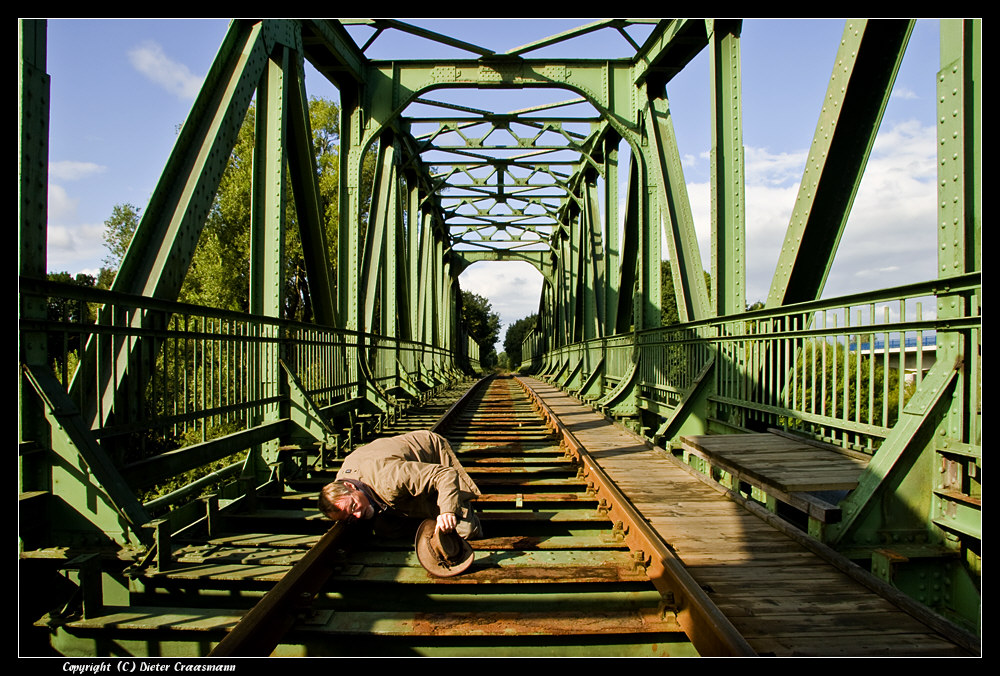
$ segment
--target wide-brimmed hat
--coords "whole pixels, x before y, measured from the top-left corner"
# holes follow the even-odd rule
[[[475,556],[470,544],[455,532],[444,533],[437,529],[435,519],[426,519],[418,527],[415,540],[415,550],[419,563],[432,575],[438,577],[451,577],[462,573],[470,567]]]

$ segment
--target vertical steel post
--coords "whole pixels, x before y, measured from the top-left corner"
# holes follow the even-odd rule
[[[746,303],[745,280],[746,269],[745,252],[745,194],[744,151],[742,135],[742,102],[740,40],[741,21],[710,20],[710,42],[712,117],[711,177],[712,181],[712,280],[711,301],[716,317],[744,311]]]
[[[18,275],[25,278],[46,279],[47,229],[49,98],[49,77],[46,71],[46,22],[42,20],[22,20],[18,20],[19,58],[18,83],[19,92],[18,177]],[[18,373],[19,394],[18,441],[42,439],[46,431],[44,418],[33,389],[22,373]],[[47,359],[47,339],[44,332],[19,332],[19,358],[26,364],[44,367]],[[44,460],[36,465],[27,457],[19,463],[19,491],[49,490],[50,480],[43,468]],[[19,296],[18,321],[44,320],[48,312],[44,298]]]
[[[583,184],[584,196],[584,209],[581,215],[581,223],[584,229],[584,257],[582,262],[585,271],[583,307],[584,311],[584,340],[603,336],[605,313],[604,287],[606,283],[605,268],[606,263],[602,238],[601,217],[596,174]]]
[[[651,277],[655,277],[657,297],[659,295],[660,247],[659,226],[661,221],[665,232],[673,277],[679,317],[681,322],[693,321],[711,316],[701,259],[675,134],[665,93],[648,91],[647,136],[649,140],[648,153],[652,185],[656,187],[656,201],[659,205],[659,215],[649,219],[656,221],[657,238],[649,243],[652,248],[644,253]],[[654,323],[652,311],[647,327],[661,324],[659,298],[657,298]]]
[[[943,278],[982,270],[981,251],[981,176],[982,121],[981,116],[981,21],[941,20],[941,69],[937,75],[938,201],[938,275]],[[948,421],[947,437],[965,443],[981,443],[978,415],[966,403],[978,400],[981,377],[979,369],[981,334],[964,332],[939,332],[937,339],[937,359],[961,364],[960,381]],[[938,296],[937,313],[939,318],[960,317],[978,313],[982,297],[946,293]],[[976,343],[968,342],[964,336],[970,336]]]
[[[18,83],[19,92],[18,177],[18,275],[29,278],[46,279],[47,229],[49,98],[49,77],[46,72],[46,22],[42,20],[18,20],[19,58]],[[46,357],[46,339],[43,333],[21,334],[20,354],[27,364],[44,364]],[[23,298],[18,306],[19,317],[25,319],[46,319],[46,304],[42,298]]]
[[[361,231],[361,183],[364,149],[361,144],[364,112],[360,104],[361,94],[361,85],[349,85],[341,87],[340,133],[341,137],[338,195],[339,207],[338,232],[338,291],[341,321],[346,329],[358,331],[362,324],[358,288],[360,278],[362,246]]]
[[[287,78],[289,54],[287,49],[279,46],[269,59],[257,91],[251,194],[250,241],[250,284],[249,295],[250,311],[255,314],[278,318],[282,316],[284,301],[284,280],[285,198],[286,134],[285,117],[288,93]],[[261,341],[252,344],[251,382],[267,391],[276,391],[283,375],[278,373],[277,342]],[[266,476],[269,463],[276,459],[277,440],[261,445],[254,445],[248,467],[253,467],[259,479]],[[253,426],[280,419],[281,412],[277,403],[256,409],[255,419],[249,421]],[[276,338],[273,327],[262,327],[270,340]]]
[[[619,269],[621,254],[619,238],[620,231],[618,202],[619,194],[618,143],[620,139],[616,134],[609,134],[604,141],[604,217],[602,223],[602,232],[605,256],[604,297],[604,317],[602,317],[602,335],[614,335],[616,326],[616,315],[620,291],[619,284],[620,280]]]

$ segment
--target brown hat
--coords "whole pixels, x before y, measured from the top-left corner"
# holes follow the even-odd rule
[[[455,532],[444,533],[437,529],[435,519],[425,519],[418,528],[415,540],[416,555],[421,565],[432,575],[438,577],[451,577],[465,572],[471,565],[475,556],[470,544]]]

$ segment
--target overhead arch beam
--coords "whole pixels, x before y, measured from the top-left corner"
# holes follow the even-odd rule
[[[468,267],[477,262],[510,261],[520,261],[529,263],[539,271],[546,280],[552,281],[551,251],[525,251],[492,249],[487,251],[452,250],[451,255],[453,262],[453,269],[457,275],[461,275]]]

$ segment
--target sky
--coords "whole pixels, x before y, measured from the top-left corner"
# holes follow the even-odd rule
[[[106,255],[101,234],[114,205],[127,202],[144,208],[156,184],[176,137],[228,27],[228,20],[49,20],[47,66],[51,81],[48,270],[96,273]],[[935,276],[935,75],[939,67],[938,23],[922,19],[916,25],[824,293],[828,297],[930,279]],[[748,20],[744,21],[741,43],[747,218],[747,303],[766,299],[844,26],[841,20]],[[667,88],[705,270],[710,270],[709,118],[708,55],[702,52]],[[463,289],[486,296],[502,319],[500,352],[504,332],[511,323],[537,310],[542,277],[527,263],[476,263],[459,278]],[[412,22],[502,52],[583,23],[589,20],[417,20]],[[605,30],[570,47],[550,48],[535,55],[627,54],[627,42]],[[370,57],[428,55],[426,42],[387,32],[366,52]],[[337,98],[336,88],[309,69],[305,84],[309,96]],[[509,93],[497,105],[512,110],[530,105],[532,93]],[[360,26],[351,30],[356,39],[365,40],[371,31]],[[454,94],[480,104],[484,93]],[[462,55],[444,47],[433,56]]]

